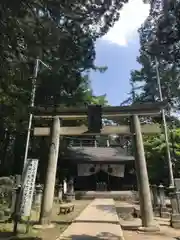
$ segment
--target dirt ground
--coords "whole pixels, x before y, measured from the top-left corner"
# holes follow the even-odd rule
[[[175,240],[176,238],[165,236],[158,234],[154,235],[156,234],[145,234],[132,231],[124,231],[124,236],[125,240]]]
[[[58,215],[59,212],[59,208],[60,204],[55,203],[54,206],[52,214],[52,224],[54,224],[54,227],[50,229],[40,230],[36,230],[31,226],[30,225],[29,233],[25,235],[25,224],[19,224],[18,229],[19,233],[17,237],[15,237],[16,239],[31,240],[36,240],[40,239],[44,240],[48,240],[50,239],[55,240],[68,226],[80,213],[90,202],[91,201],[85,200],[77,200],[73,202],[75,206],[74,211],[68,214],[62,214]],[[11,223],[0,223],[0,240],[4,240],[8,238],[13,235],[12,234],[13,224]],[[38,209],[33,211],[32,212],[31,224],[33,224],[37,222],[39,218],[39,213]]]
[[[156,233],[146,233],[138,231],[138,227],[142,226],[141,225],[141,219],[135,219],[127,221],[122,219],[120,219],[120,223],[123,230],[124,236],[125,239],[128,240],[176,240],[174,239],[180,240],[180,230],[178,229],[172,229],[174,228],[170,227],[170,223],[169,219],[155,218],[155,224],[156,224],[160,227],[160,231]]]
[[[57,215],[57,214],[59,211],[59,204],[56,204],[53,210],[52,221],[53,224],[55,224],[55,227],[51,229],[44,230],[40,233],[39,237],[40,237],[44,240],[54,239],[55,240],[58,236],[59,238],[60,233],[62,233],[80,213],[90,202],[91,201],[85,200],[76,200],[75,202],[74,200],[75,207],[73,212],[68,214],[63,215],[65,214]]]
[[[117,212],[120,218],[120,223],[123,230],[125,240],[176,240],[174,239],[180,240],[180,230],[174,229],[170,226],[170,219],[157,218],[156,216],[155,220],[155,224],[157,224],[160,228],[160,232],[154,233],[147,233],[139,232],[137,228],[141,226],[141,219],[135,218],[132,217],[132,215],[135,204],[131,204],[126,202],[120,201],[116,201],[115,203]]]
[[[54,228],[43,230],[36,230],[31,227],[29,233],[25,235],[25,224],[19,224],[19,229],[20,233],[15,239],[28,240],[47,240],[51,239],[53,240],[57,239],[60,235],[69,225],[91,201],[85,200],[74,200],[75,207],[74,212],[64,215],[65,214],[58,215],[60,205],[56,203],[54,206],[52,216],[52,223],[54,224]],[[120,223],[123,230],[125,240],[180,240],[180,230],[177,230],[170,227],[169,219],[165,219],[157,218],[155,219],[157,223],[160,227],[160,232],[156,233],[143,233],[138,231],[138,227],[141,226],[141,220],[136,218],[137,219],[131,218],[126,218],[122,217],[124,218],[120,218]],[[10,236],[12,236],[12,229],[13,225],[9,223],[0,223],[0,240],[6,240]],[[117,211],[122,212],[122,205],[125,210],[125,214],[132,212],[132,205],[126,204],[128,203],[118,201],[116,204]],[[39,211],[33,211],[32,218],[32,223],[38,222],[39,217]]]

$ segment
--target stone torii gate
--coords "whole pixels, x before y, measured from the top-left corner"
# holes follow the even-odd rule
[[[143,142],[142,134],[151,134],[160,133],[162,128],[157,124],[140,124],[139,116],[148,116],[159,115],[162,109],[168,105],[164,102],[155,102],[157,103],[135,104],[129,106],[117,107],[102,107],[102,117],[114,120],[123,117],[130,117],[130,124],[126,126],[107,126],[103,127],[100,134],[103,135],[116,134],[127,135],[131,135],[133,140],[135,159],[135,163],[138,186],[140,202],[140,207],[142,219],[142,227],[146,229],[154,227],[154,220],[150,192],[148,176],[146,163]],[[49,156],[43,197],[40,218],[40,224],[50,224],[51,213],[53,204],[55,181],[60,141],[60,136],[87,135],[99,135],[99,133],[88,133],[88,128],[85,126],[73,127],[61,126],[61,120],[74,120],[87,118],[88,110],[87,108],[77,108],[45,107],[34,107],[32,110],[35,119],[51,119],[51,127],[34,127],[34,136],[50,136],[50,142]]]

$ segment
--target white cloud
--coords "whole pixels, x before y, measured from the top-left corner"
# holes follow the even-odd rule
[[[123,46],[127,46],[129,41],[133,40],[137,35],[137,31],[148,15],[149,13],[149,8],[150,8],[149,4],[143,4],[143,0],[129,0],[129,3],[124,5],[124,6],[120,13],[120,17],[119,22],[115,23],[114,27],[109,30],[109,32],[101,39],[108,41],[108,42],[117,44]]]

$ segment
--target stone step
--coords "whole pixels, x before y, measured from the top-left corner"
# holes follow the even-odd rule
[[[134,201],[136,197],[136,192],[130,191],[76,191],[76,199],[93,200],[96,198],[108,199],[111,198],[115,200],[124,201]]]

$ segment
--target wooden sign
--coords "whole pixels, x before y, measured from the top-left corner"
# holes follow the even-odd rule
[[[25,177],[25,183],[23,191],[22,201],[21,208],[21,216],[24,216],[29,217],[31,212],[32,203],[33,199],[33,195],[35,186],[36,175],[37,173],[38,163],[38,159],[27,159],[27,167]]]

